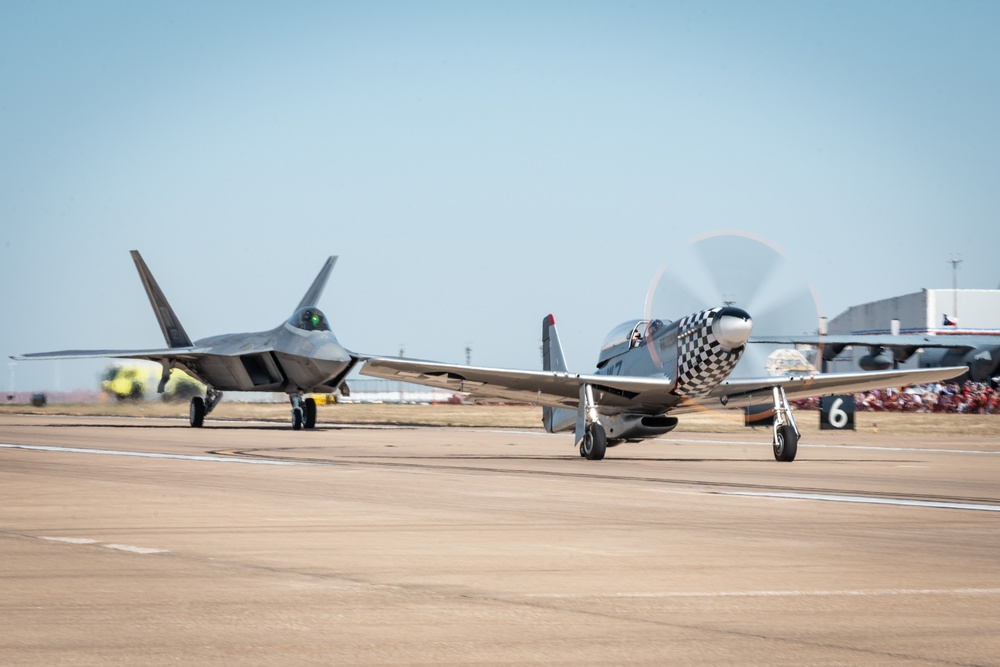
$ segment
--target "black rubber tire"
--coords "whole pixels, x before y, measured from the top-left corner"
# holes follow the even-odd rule
[[[605,431],[603,427],[600,423],[595,422],[589,426],[581,445],[582,454],[589,460],[602,460],[605,456],[607,445],[607,440]]]
[[[205,403],[203,397],[197,396],[191,399],[189,414],[189,418],[190,426],[196,428],[202,427],[206,413]]]
[[[778,428],[776,436],[776,440],[773,444],[773,448],[774,456],[777,461],[788,462],[794,461],[797,453],[797,443],[798,437],[794,429],[791,425],[783,425]]]
[[[317,412],[316,409],[316,403],[314,399],[310,397],[303,401],[304,417],[304,421],[303,425],[305,429],[315,429]]]
[[[301,430],[303,425],[304,419],[304,415],[302,407],[297,407],[292,409],[292,426],[293,430]]]

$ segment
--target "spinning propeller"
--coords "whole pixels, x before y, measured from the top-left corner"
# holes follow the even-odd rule
[[[678,249],[658,271],[651,282],[645,299],[644,316],[647,320],[657,318],[678,318],[709,308],[734,305],[746,311],[752,319],[753,331],[750,340],[767,335],[816,334],[820,328],[820,307],[814,291],[784,251],[766,238],[743,232],[727,231],[704,234],[696,237],[685,247]],[[751,342],[731,377],[758,377],[767,374],[767,356],[780,346],[758,345]],[[813,363],[814,370],[822,356],[820,350]]]

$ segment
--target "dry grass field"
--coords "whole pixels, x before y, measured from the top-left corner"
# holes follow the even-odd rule
[[[374,404],[337,404],[318,406],[318,422],[328,424],[346,423],[360,424],[420,425],[525,429],[541,429],[541,411],[539,407],[516,405],[444,405]],[[856,430],[891,435],[922,434],[948,434],[1000,436],[1000,415],[967,415],[858,412],[856,416]],[[187,418],[188,404],[151,401],[139,403],[109,403],[52,405],[43,408],[21,405],[0,405],[0,414],[42,414],[49,415]],[[285,404],[270,404],[222,402],[208,419],[289,422],[289,407]],[[742,413],[738,411],[714,411],[682,416],[676,432],[737,432],[743,430]],[[818,412],[798,411],[796,416],[801,432],[810,433],[818,431]]]

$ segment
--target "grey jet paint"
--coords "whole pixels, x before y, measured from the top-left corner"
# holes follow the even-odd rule
[[[38,359],[128,358],[155,361],[163,366],[158,392],[162,393],[173,369],[177,367],[207,385],[206,397],[193,397],[190,407],[190,424],[196,427],[202,426],[204,418],[220,401],[224,391],[282,392],[288,394],[292,405],[292,425],[294,429],[313,428],[316,422],[315,400],[303,396],[312,393],[347,393],[346,376],[362,358],[341,346],[317,304],[337,258],[330,256],[287,321],[268,331],[217,335],[192,342],[138,251],[132,250],[132,256],[167,343],[167,348],[136,350],[71,350],[20,355],[12,357],[19,360]]]

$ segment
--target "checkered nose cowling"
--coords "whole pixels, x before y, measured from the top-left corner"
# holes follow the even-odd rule
[[[718,307],[683,317],[678,324],[678,372],[676,393],[692,398],[704,395],[729,376],[739,361],[745,349],[743,345],[729,349],[715,335],[713,324],[722,312],[738,314],[745,317],[746,336],[749,337],[750,323],[749,315],[737,309]]]

